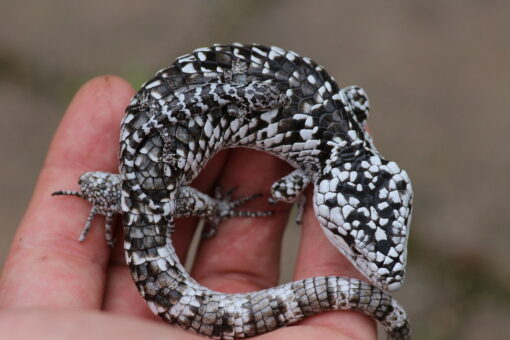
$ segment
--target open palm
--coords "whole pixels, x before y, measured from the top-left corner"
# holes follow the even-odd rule
[[[9,339],[150,339],[205,339],[200,336],[169,325],[153,316],[135,288],[124,260],[122,241],[111,251],[105,244],[102,227],[105,221],[96,217],[87,240],[83,244],[76,241],[91,206],[86,201],[65,197],[51,198],[52,191],[75,187],[78,177],[85,171],[117,171],[119,128],[124,109],[134,92],[130,85],[116,77],[106,76],[89,81],[75,96],[53,140],[31,202],[16,234],[0,280],[0,334]],[[212,289],[229,293],[251,291],[271,287],[277,283],[282,235],[287,222],[290,206],[282,204],[271,207],[264,198],[247,203],[242,209],[259,210],[277,210],[273,216],[258,219],[236,218],[223,221],[216,236],[201,242],[191,275],[202,284]],[[218,184],[224,189],[240,186],[235,195],[243,196],[268,191],[273,182],[290,172],[290,167],[272,156],[251,150],[235,149],[218,153],[192,185],[204,192],[209,192]],[[326,313],[305,319],[295,325],[260,336],[261,339],[375,339],[375,325],[369,318],[354,312],[340,311]],[[301,242],[294,279],[323,275],[338,275],[362,278],[351,265],[326,239],[315,220],[312,207],[308,204],[305,211]],[[177,222],[174,241],[179,257],[184,259],[197,223],[194,218]],[[117,239],[122,240],[119,222]]]

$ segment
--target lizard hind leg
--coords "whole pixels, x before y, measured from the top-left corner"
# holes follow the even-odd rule
[[[60,195],[75,196],[89,201],[92,205],[84,227],[79,237],[79,241],[83,242],[86,238],[90,230],[94,217],[98,214],[102,214],[106,216],[105,227],[105,238],[108,245],[113,248],[114,243],[112,226],[113,222],[113,218],[115,214],[120,213],[120,175],[103,172],[87,172],[80,176],[79,182],[80,191],[55,191],[52,196]]]

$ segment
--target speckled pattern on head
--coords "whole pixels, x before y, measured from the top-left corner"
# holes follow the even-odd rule
[[[137,287],[153,312],[170,322],[213,338],[232,339],[254,336],[297,321],[307,316],[330,310],[347,309],[362,312],[379,320],[393,339],[410,339],[409,325],[405,311],[386,291],[399,288],[404,278],[407,242],[411,212],[412,190],[408,175],[394,162],[386,160],[379,154],[365,128],[369,110],[368,98],[364,90],[356,86],[341,88],[325,70],[310,59],[280,48],[237,44],[201,48],[180,57],[168,68],[161,70],[141,88],[129,104],[121,126],[120,175],[114,184],[120,195],[120,211],[123,215],[126,259]],[[289,163],[297,169],[275,183],[271,189],[271,201],[293,202],[310,182],[314,184],[313,206],[322,229],[331,242],[366,276],[371,284],[356,279],[332,276],[311,278],[252,293],[226,294],[210,290],[200,285],[188,275],[176,256],[171,239],[175,217],[192,215],[203,217],[214,223],[231,216],[262,216],[266,214],[237,211],[236,207],[250,198],[232,202],[219,196],[212,198],[188,186],[208,161],[221,149],[238,146],[267,151]]]

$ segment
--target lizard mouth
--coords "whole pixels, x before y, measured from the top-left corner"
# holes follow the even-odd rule
[[[377,287],[385,291],[393,291],[399,289],[402,285],[402,279],[398,279],[392,276],[385,276],[380,274],[379,271],[381,268],[374,263],[365,259],[366,258],[359,257],[351,259],[351,260],[360,271]]]

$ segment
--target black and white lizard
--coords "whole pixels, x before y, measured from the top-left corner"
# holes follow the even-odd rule
[[[412,191],[408,176],[396,163],[382,158],[365,129],[369,108],[367,94],[357,86],[341,88],[325,70],[310,59],[280,48],[235,43],[198,49],[177,59],[170,67],[160,71],[140,89],[128,106],[121,126],[120,145],[120,175],[91,171],[80,176],[80,191],[59,191],[54,194],[76,195],[90,201],[93,206],[80,240],[85,238],[95,214],[106,214],[106,240],[112,245],[111,225],[114,214],[123,213],[125,255],[135,283],[151,310],[169,322],[213,338],[234,339],[258,335],[295,322],[307,316],[329,310],[348,309],[361,312],[379,320],[393,339],[410,339],[409,326],[405,310],[386,292],[401,287],[404,275],[411,209]],[[313,206],[323,231],[332,243],[370,280],[371,284],[352,278],[328,276],[311,278],[252,293],[228,294],[213,291],[200,285],[188,275],[176,256],[171,239],[175,217],[198,216],[215,225],[222,219],[234,216],[264,216],[268,213],[240,211],[236,208],[254,196],[231,202],[229,196],[212,198],[188,185],[219,149],[238,146],[253,148],[271,153],[293,165],[297,169],[272,185],[270,201],[294,202],[310,182],[314,184]]]

